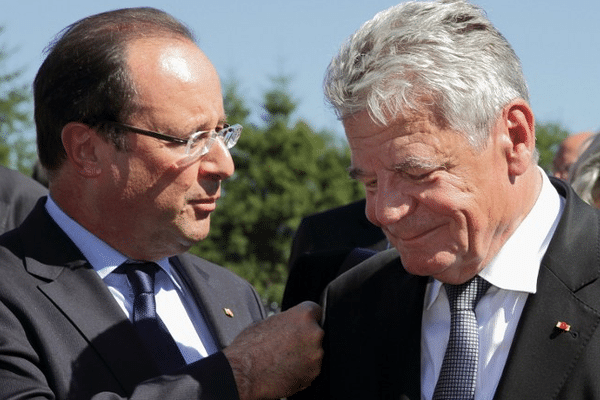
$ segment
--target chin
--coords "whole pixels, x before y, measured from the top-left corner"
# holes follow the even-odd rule
[[[442,274],[446,271],[458,265],[458,259],[455,254],[447,252],[438,252],[434,254],[404,251],[400,253],[403,266],[406,271],[414,275],[423,276],[434,276]]]
[[[208,235],[210,228],[210,216],[200,219],[180,219],[175,222],[175,228],[179,231],[179,235],[186,240],[193,244],[206,238]]]
[[[197,243],[201,241],[206,239],[209,235],[209,231],[208,229],[205,229],[194,232],[194,234],[189,238],[195,243]]]
[[[203,230],[197,229],[199,230],[184,231],[180,233],[180,238],[179,242],[183,245],[188,247],[188,248],[201,241],[205,239],[208,235],[208,230]]]
[[[177,254],[185,252],[189,250],[193,246],[207,237],[207,234],[203,235],[199,235],[181,234],[181,232],[177,241],[178,248],[177,250]]]

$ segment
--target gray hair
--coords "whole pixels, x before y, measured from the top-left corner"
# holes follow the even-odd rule
[[[486,17],[483,10],[465,1],[441,1],[428,2],[411,1],[390,8],[377,14],[348,39],[328,66],[324,83],[325,96],[341,120],[362,111],[367,111],[375,123],[387,126],[407,110],[430,113],[439,127],[452,129],[464,134],[474,148],[483,148],[500,110],[509,102],[520,97],[528,102],[529,96],[520,61],[508,42]]]

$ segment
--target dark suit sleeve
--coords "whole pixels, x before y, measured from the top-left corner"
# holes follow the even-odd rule
[[[196,399],[205,400],[239,400],[237,388],[230,365],[223,353],[219,352],[189,365],[173,376],[161,376],[142,382],[135,386],[131,394],[127,395],[128,391],[120,385],[114,377],[103,375],[101,366],[91,365],[89,370],[82,371],[81,376],[66,383],[61,381],[68,370],[49,369],[48,365],[58,363],[64,355],[56,354],[43,343],[36,342],[36,333],[28,329],[40,329],[34,326],[26,327],[19,319],[5,304],[0,303],[0,399],[7,400],[29,398],[43,399],[82,398],[97,400],[129,399],[134,400]],[[97,392],[96,387],[105,386],[105,390]]]
[[[206,358],[188,366],[184,371],[185,375],[180,375],[175,380],[172,376],[164,377],[159,377],[143,383],[138,386],[130,398],[131,400],[138,399],[188,399],[213,400],[238,400],[239,398],[232,370],[226,358],[221,351]],[[92,398],[96,400],[113,399],[112,395],[98,394]]]

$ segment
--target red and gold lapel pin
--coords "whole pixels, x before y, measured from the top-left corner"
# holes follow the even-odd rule
[[[566,322],[562,321],[558,321],[555,326],[553,335],[551,337],[553,338],[564,332],[564,333],[568,333],[571,337],[575,339],[578,337],[578,333],[574,331],[573,330],[571,325]]]
[[[566,332],[570,332],[571,330],[571,326],[567,323],[562,321],[558,321],[555,327],[562,331]]]
[[[231,317],[229,318],[233,318],[234,316],[234,314],[232,310],[228,308],[223,308],[223,310],[226,316]]]

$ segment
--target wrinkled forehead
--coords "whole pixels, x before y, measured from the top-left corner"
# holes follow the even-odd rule
[[[407,111],[402,114],[398,114],[384,123],[372,116],[369,111],[365,110],[354,114],[342,120],[346,136],[349,142],[356,140],[368,139],[370,138],[375,140],[387,137],[396,137],[408,135],[418,132],[424,132],[433,135],[442,130],[448,130],[445,126],[445,124],[441,124],[432,112],[427,112]]]
[[[344,125],[351,153],[353,167],[361,167],[361,164],[377,160],[383,165],[387,163],[424,166],[429,164],[429,160],[434,163],[439,163],[441,159],[447,160],[453,151],[471,153],[473,150],[464,136],[453,130],[440,128],[428,115],[414,113],[397,119],[388,125],[377,124],[366,112],[344,120]]]

